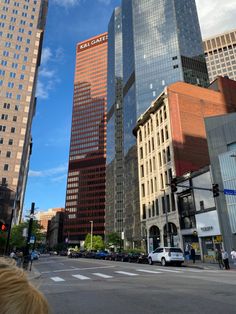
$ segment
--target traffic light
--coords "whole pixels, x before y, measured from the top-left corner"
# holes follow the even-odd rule
[[[0,222],[0,231],[6,231],[7,229],[6,225],[2,222]]]
[[[212,184],[212,187],[213,197],[218,197],[219,195],[219,185],[217,184]]]
[[[172,178],[171,181],[170,185],[171,189],[172,194],[173,193],[177,192],[177,178]]]

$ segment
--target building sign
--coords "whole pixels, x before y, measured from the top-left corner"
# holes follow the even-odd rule
[[[197,232],[199,237],[205,237],[221,235],[219,224],[218,215],[216,210],[212,210],[214,211],[209,211],[204,213],[196,214],[196,218]]]
[[[95,38],[93,38],[93,39],[82,43],[78,45],[78,51],[81,51],[87,49],[91,47],[96,46],[105,42],[108,40],[108,35],[105,34],[105,35]]]

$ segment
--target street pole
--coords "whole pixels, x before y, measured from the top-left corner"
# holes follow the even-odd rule
[[[30,217],[28,229],[28,235],[26,241],[26,245],[24,255],[24,265],[26,269],[28,268],[29,258],[29,249],[31,234],[32,234],[33,220],[35,205],[35,203],[32,203],[31,206]]]
[[[93,221],[90,221],[91,225],[91,250],[92,252],[93,238]]]

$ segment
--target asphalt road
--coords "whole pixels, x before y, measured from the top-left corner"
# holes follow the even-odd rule
[[[33,281],[45,295],[51,306],[53,313],[58,314],[154,314],[176,313],[229,314],[236,313],[236,271],[194,269],[186,267],[164,267],[157,265],[147,265],[87,259],[69,259],[65,257],[44,257],[34,263],[35,268],[41,273],[41,277]]]

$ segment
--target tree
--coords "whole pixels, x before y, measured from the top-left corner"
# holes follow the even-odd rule
[[[87,234],[87,236],[86,236],[84,245],[85,249],[89,250],[93,249],[94,250],[100,250],[104,249],[105,245],[104,246],[104,242],[101,236],[96,236],[95,234],[92,238],[92,249],[91,246],[91,234]]]
[[[113,232],[107,235],[107,244],[110,246],[119,246],[121,243],[121,238],[118,233],[114,232]]]
[[[29,222],[27,221],[22,223],[21,223],[18,225],[14,225],[11,230],[10,241],[10,245],[13,249],[13,247],[20,248],[24,247],[26,243],[26,239],[27,238],[23,237],[23,231],[26,227],[28,229]],[[42,227],[40,225],[37,221],[33,221],[32,232],[32,236],[35,236],[36,238],[36,242],[37,242],[41,241],[43,236],[41,232]]]

